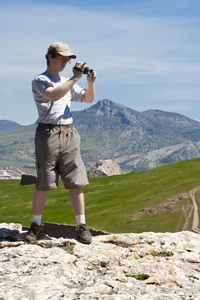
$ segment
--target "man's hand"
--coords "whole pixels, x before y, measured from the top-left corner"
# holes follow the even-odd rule
[[[95,82],[96,78],[96,73],[94,69],[91,74],[87,75],[87,78],[88,84],[93,83]]]
[[[80,69],[82,70],[82,71],[80,71],[76,70],[73,66],[72,72],[73,71],[74,76],[80,79],[81,78],[83,74],[83,69],[85,66],[82,62],[76,62],[75,66]]]

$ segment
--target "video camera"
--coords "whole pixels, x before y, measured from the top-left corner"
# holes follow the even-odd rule
[[[91,69],[88,67],[87,66],[83,69],[80,68],[76,66],[74,66],[74,69],[78,71],[83,72],[83,74],[90,75],[93,71],[93,69]],[[86,62],[85,63],[84,62],[82,66],[83,68],[85,64],[86,66]]]

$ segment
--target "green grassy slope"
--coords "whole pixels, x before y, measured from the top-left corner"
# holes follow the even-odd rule
[[[188,198],[177,202],[175,211],[169,210],[158,214],[146,215],[137,220],[132,220],[132,215],[139,210],[145,208],[151,208],[174,195],[187,192],[200,185],[200,159],[194,159],[180,162],[164,166],[150,171],[126,174],[117,176],[96,178],[90,179],[90,185],[84,188],[86,207],[86,217],[88,226],[100,230],[104,230],[115,233],[152,231],[157,232],[163,232],[167,231],[174,232],[182,230],[185,220],[185,216],[181,207],[186,209],[192,200]],[[0,180],[0,213],[1,211],[0,223],[5,222],[17,222],[29,226],[32,220],[31,201],[34,185],[25,186],[21,186],[19,180],[12,180],[8,181]],[[68,192],[64,188],[61,181],[59,188],[48,193],[48,198],[43,216],[43,222],[51,222],[75,224],[75,219],[69,199]],[[187,230],[191,230],[191,224],[192,220],[190,220]],[[10,198],[3,198],[8,195]]]

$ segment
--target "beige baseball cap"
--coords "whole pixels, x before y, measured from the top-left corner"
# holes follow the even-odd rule
[[[67,44],[60,42],[55,42],[51,44],[48,49],[48,52],[54,48],[57,48],[58,49],[58,53],[63,56],[70,56],[70,57],[75,59],[76,57],[77,56],[72,53],[71,52],[69,46]]]

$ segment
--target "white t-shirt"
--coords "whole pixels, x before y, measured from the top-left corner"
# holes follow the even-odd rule
[[[85,89],[82,88],[75,84],[73,86],[67,94],[63,97],[57,101],[52,101],[43,97],[43,93],[46,88],[50,86],[55,87],[59,86],[69,80],[69,78],[61,77],[58,80],[46,72],[36,76],[36,78],[32,82],[32,90],[35,101],[39,114],[39,118],[38,122],[43,123],[52,124],[67,125],[73,123],[73,120],[71,112],[71,101],[81,102],[82,94]]]

